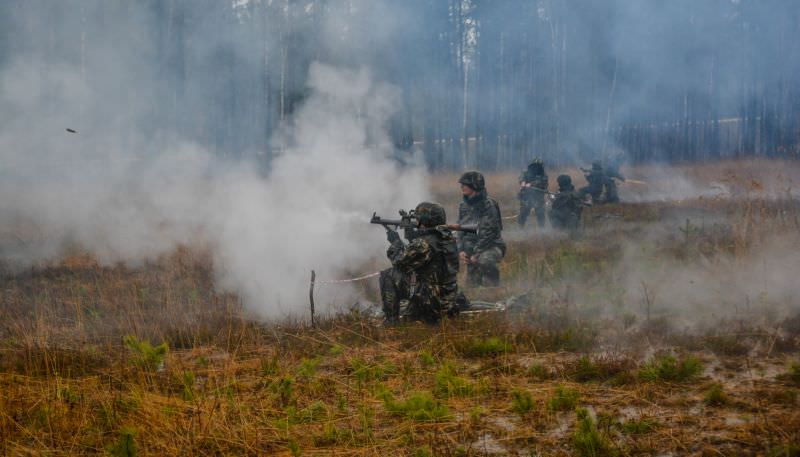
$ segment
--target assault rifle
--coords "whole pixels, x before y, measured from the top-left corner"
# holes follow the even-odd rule
[[[419,221],[417,216],[413,210],[407,212],[403,210],[399,210],[400,219],[385,219],[378,216],[374,212],[370,222],[372,224],[376,224],[384,226],[388,230],[391,226],[395,229],[415,230],[419,228]],[[477,225],[446,224],[445,226],[449,229],[455,231],[461,231],[467,233],[477,233],[478,229]]]
[[[531,192],[535,192],[542,193],[548,195],[554,196],[557,194],[556,193],[548,191],[548,190],[535,187],[531,185],[527,185],[527,186],[523,184],[523,185],[520,186],[520,190],[519,193],[523,195],[528,193]]]

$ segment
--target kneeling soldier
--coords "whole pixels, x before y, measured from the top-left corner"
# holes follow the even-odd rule
[[[458,307],[456,303],[459,296],[457,282],[457,277],[459,265],[456,238],[446,224],[445,208],[435,203],[423,202],[416,207],[415,212],[419,225],[412,240],[405,245],[395,230],[387,228],[387,238],[391,245],[386,252],[394,267],[381,272],[380,279],[381,297],[387,322],[393,323],[402,320],[419,320],[429,323],[437,323],[443,316],[457,313]]]
[[[584,203],[582,198],[580,192],[576,192],[572,183],[571,177],[567,175],[560,175],[557,179],[559,190],[553,200],[549,216],[552,226],[557,229],[573,232],[577,231],[579,224]]]

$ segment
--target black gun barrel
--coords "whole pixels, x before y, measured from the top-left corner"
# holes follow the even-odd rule
[[[380,217],[374,212],[370,222],[370,223],[375,224],[386,226],[393,226],[402,227],[411,225],[409,220],[402,220],[404,219],[396,220],[384,219]]]
[[[462,225],[458,224],[451,224],[447,226],[450,230],[459,231],[469,233],[476,234],[478,230],[477,224]]]

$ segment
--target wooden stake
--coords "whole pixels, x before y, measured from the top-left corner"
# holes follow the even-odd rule
[[[315,316],[314,292],[315,280],[315,272],[313,269],[311,272],[311,278],[309,292],[310,307],[311,321],[312,328],[316,327]]]

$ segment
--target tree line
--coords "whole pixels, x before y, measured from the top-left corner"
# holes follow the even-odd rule
[[[132,127],[156,135],[169,132],[201,143],[226,156],[256,155],[266,162],[282,149],[273,136],[309,95],[305,77],[312,61],[371,69],[376,79],[397,85],[402,94],[388,128],[399,155],[420,153],[432,170],[519,168],[534,155],[556,163],[580,162],[622,153],[631,161],[697,161],[746,156],[795,157],[800,153],[800,56],[794,44],[800,30],[800,7],[792,0],[644,0],[633,2],[622,0],[406,0],[402,2],[350,0],[142,0],[135,2],[99,0],[10,0],[0,5],[0,70],[25,56],[40,56],[45,62],[73,64],[90,87],[115,87],[122,109],[138,110]],[[106,79],[104,66],[123,64],[126,76],[116,85]]]

